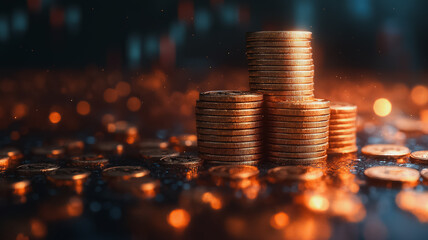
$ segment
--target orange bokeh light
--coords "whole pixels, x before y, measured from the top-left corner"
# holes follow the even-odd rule
[[[422,106],[428,103],[428,88],[424,86],[420,85],[416,85],[412,90],[410,96],[413,102],[417,105]]]
[[[134,112],[138,111],[141,107],[141,102],[139,98],[135,97],[130,97],[127,101],[127,107],[130,111]]]
[[[206,203],[209,203],[212,209],[217,210],[222,208],[222,203],[220,199],[215,196],[210,192],[205,192],[202,196],[202,201]]]
[[[12,113],[12,117],[16,119],[19,119],[23,117],[27,114],[28,110],[28,106],[22,103],[17,103],[13,108]]]
[[[77,104],[76,109],[77,113],[81,115],[88,115],[90,113],[91,109],[91,108],[90,104],[86,101],[81,101]]]
[[[174,209],[168,214],[167,219],[168,223],[173,227],[178,229],[182,229],[186,227],[189,223],[191,218],[189,214],[186,210],[182,209]]]
[[[273,228],[278,229],[284,228],[289,223],[289,219],[288,215],[284,212],[278,212],[272,216],[270,220],[270,224]]]
[[[388,99],[384,98],[379,98],[374,102],[373,109],[376,115],[383,117],[384,117],[390,114],[392,110],[392,105],[390,101]]]
[[[116,102],[118,98],[118,94],[116,90],[111,88],[109,88],[105,90],[103,95],[105,102],[110,103]]]
[[[36,237],[37,238],[44,238],[46,235],[47,229],[45,224],[39,220],[35,219],[34,219],[30,221],[31,227],[31,231],[32,235]]]
[[[61,120],[61,115],[57,112],[51,112],[49,115],[49,119],[51,123],[56,124],[60,122]]]
[[[323,196],[319,195],[314,195],[310,197],[308,202],[307,205],[310,209],[314,211],[323,212],[327,211],[329,207],[329,203],[328,199]]]
[[[122,81],[121,81],[116,84],[116,90],[118,95],[124,97],[129,95],[131,91],[131,87],[129,83]]]

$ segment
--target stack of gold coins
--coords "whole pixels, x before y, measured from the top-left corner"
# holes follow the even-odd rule
[[[314,68],[312,56],[311,39],[312,33],[307,31],[261,31],[248,33],[246,37],[247,43],[247,56],[249,68],[249,73],[250,89],[265,94],[265,99],[272,100],[270,99],[293,101],[299,101],[312,100],[314,97],[314,85],[313,81],[314,73]]]
[[[266,129],[266,147],[268,160],[277,164],[309,164],[321,162],[327,159],[328,135],[330,112],[330,101],[319,99],[314,100],[297,102],[287,101],[265,101],[266,123],[265,121]]]
[[[336,154],[349,153],[356,152],[358,149],[356,145],[356,126],[357,106],[351,104],[339,102],[333,102],[330,107],[331,111],[330,118],[329,143],[328,154]]]
[[[262,157],[262,138],[261,134],[262,130],[262,105],[263,95],[258,93],[254,93],[242,91],[236,91],[227,90],[223,91],[211,91],[200,93],[199,101],[196,104],[196,119],[199,157],[203,160],[213,164],[256,164]]]

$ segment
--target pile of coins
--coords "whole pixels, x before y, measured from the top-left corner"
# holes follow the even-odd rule
[[[210,91],[201,93],[199,99],[196,104],[196,120],[198,144],[198,150],[200,158],[207,162],[214,164],[256,164],[262,157],[262,111],[263,95],[258,93],[245,92],[241,91]]]
[[[330,115],[330,101],[319,99],[315,99],[311,101],[294,102],[288,101],[265,101],[266,109],[265,108],[266,120],[266,134],[267,159],[272,162],[278,164],[310,164],[324,161],[327,157],[329,121]]]
[[[291,101],[299,101],[312,100],[314,97],[314,84],[313,80],[314,74],[314,68],[312,56],[311,39],[312,33],[307,31],[262,31],[247,33],[246,39],[247,43],[247,56],[249,68],[249,73],[250,89],[254,91],[263,93],[268,100],[277,99]]]
[[[330,107],[331,112],[330,115],[329,145],[328,154],[344,153],[349,153],[356,152],[358,149],[356,145],[356,128],[357,106],[352,104],[337,102],[333,102]]]

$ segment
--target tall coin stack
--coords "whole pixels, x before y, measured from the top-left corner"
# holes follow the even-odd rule
[[[356,126],[357,106],[351,104],[335,102],[330,105],[331,111],[330,122],[329,141],[329,145],[328,154],[335,154],[356,152],[358,149],[356,145]]]
[[[314,72],[314,68],[312,56],[311,39],[312,33],[305,31],[263,31],[257,32],[247,33],[246,39],[247,41],[247,56],[249,68],[249,75],[250,89],[264,94],[266,100],[306,101],[314,99],[314,85],[313,80]]]
[[[255,165],[262,157],[262,112],[263,94],[240,91],[226,91],[211,91],[200,93],[199,99],[196,103],[196,120],[199,157],[205,161],[212,164],[242,164]]]

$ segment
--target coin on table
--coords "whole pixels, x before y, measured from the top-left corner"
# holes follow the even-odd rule
[[[246,33],[246,39],[259,39],[263,40],[268,39],[311,39],[312,35],[312,32],[308,31],[258,31],[256,32],[250,32]]]
[[[249,76],[256,77],[310,77],[314,76],[314,70],[304,71],[295,71],[297,70],[289,71],[252,71],[250,70],[249,72]]]
[[[233,102],[213,102],[197,101],[196,103],[196,107],[199,108],[218,109],[248,109],[261,108],[263,103],[262,101],[252,102],[241,102],[237,103]]]
[[[423,163],[427,163],[428,161],[428,150],[424,150],[420,151],[417,151],[411,152],[410,156],[410,160],[413,162]]]
[[[324,127],[329,125],[329,121],[308,122],[297,122],[279,121],[267,121],[266,124],[267,126],[278,127],[283,127],[294,128],[292,127],[299,128],[311,128]]]
[[[250,81],[250,88],[255,89],[270,90],[281,91],[279,90],[290,91],[295,91],[312,90],[314,89],[314,85],[313,83],[299,84],[272,84],[266,83],[268,84],[263,83],[259,84],[251,83]]]
[[[414,183],[418,181],[419,181],[420,175],[419,171],[415,169],[406,167],[394,166],[374,166],[376,167],[371,167],[365,170],[364,173],[367,177],[373,180],[388,181],[392,182],[409,183]]]
[[[272,135],[269,133],[292,133],[297,134],[295,133],[304,134],[321,133],[328,132],[328,126],[324,127],[314,128],[287,128],[273,127],[267,126],[267,135],[270,136]]]
[[[425,168],[421,170],[421,175],[425,181],[428,180],[428,168]]]
[[[323,175],[323,171],[319,168],[299,166],[283,166],[279,167],[275,167],[267,171],[267,180],[272,183],[276,183],[286,181],[310,181],[320,179]]]
[[[45,163],[29,163],[31,164],[26,164],[18,166],[17,169],[16,169],[19,174],[24,175],[34,175],[47,174],[59,169],[59,166],[55,164]]]
[[[300,59],[312,59],[312,53],[293,53],[273,54],[255,54],[247,53],[247,59],[267,59],[265,60],[274,59],[278,59],[280,60],[285,59],[289,60]]]
[[[175,151],[176,150],[164,149],[149,149],[145,150],[141,150],[140,152],[140,155],[145,159],[159,159],[166,156],[170,156],[170,157],[179,155],[179,152]]]
[[[312,76],[310,77],[253,77],[249,76],[249,82],[252,84],[302,84],[313,83],[314,81]]]
[[[241,142],[230,143],[232,142],[222,142],[202,141],[198,141],[198,146],[202,147],[217,148],[244,148],[261,146],[263,142],[259,141]]]
[[[259,41],[255,40],[247,41],[246,45],[248,50],[248,48],[254,48],[263,47],[261,48],[270,47],[276,47],[280,48],[285,47],[311,47],[311,41],[306,39],[296,40],[292,39],[294,40],[271,41],[265,41],[261,40]]]
[[[54,171],[46,177],[51,182],[55,184],[61,185],[65,183],[74,182],[80,182],[84,181],[89,177],[91,173],[88,171],[83,169],[77,168],[61,168],[59,169]]]
[[[259,134],[253,135],[233,136],[224,136],[212,135],[198,134],[197,137],[200,140],[206,141],[223,142],[239,142],[256,141],[260,141],[262,138],[263,137]]]
[[[195,108],[196,115],[197,114],[201,115],[218,116],[241,116],[256,115],[260,115],[262,114],[262,110],[261,108],[249,109],[209,109],[199,108]]]
[[[104,168],[109,162],[109,160],[102,155],[100,154],[93,154],[89,153],[91,154],[85,154],[71,157],[70,160],[69,165],[77,167],[92,168]]]
[[[314,94],[312,94],[310,95],[292,96],[286,96],[288,95],[283,96],[279,95],[280,96],[272,95],[265,95],[265,99],[268,101],[283,101],[290,102],[306,101],[310,101],[314,100]],[[268,94],[274,94],[276,93],[272,92]]]
[[[205,122],[197,121],[196,124],[197,128],[201,128],[218,129],[231,129],[229,130],[236,129],[250,129],[257,128],[262,126],[262,121],[248,122],[241,122],[237,123],[229,122]]]
[[[357,129],[354,127],[355,128],[341,129],[333,129],[329,130],[330,136],[337,135],[344,135],[355,134]]]
[[[166,166],[179,166],[194,167],[198,166],[202,164],[202,159],[196,156],[188,155],[180,155],[178,156],[167,156],[162,158],[157,162],[160,164]]]
[[[233,156],[223,155],[219,155],[200,153],[199,156],[203,159],[209,161],[228,162],[240,162],[253,161],[257,161],[261,159],[262,158],[262,154],[255,154],[237,155]],[[221,154],[223,153],[218,153]]]
[[[293,116],[313,116],[326,115],[330,113],[330,109],[329,108],[309,109],[297,109],[277,108],[271,108],[269,107],[265,109],[268,114],[278,115]]]
[[[312,145],[317,144],[328,143],[328,137],[323,137],[325,138],[313,139],[290,139],[272,138],[268,138],[267,137],[266,142],[274,144],[285,145]]]
[[[229,90],[220,90],[218,91],[213,91],[201,92],[199,96],[199,100],[201,101],[210,102],[236,102],[234,103],[243,102],[258,102],[263,100],[263,96],[260,94],[252,92],[245,91]]]
[[[328,108],[330,105],[330,101],[322,99],[314,99],[313,101],[301,102],[293,102],[273,101],[266,101],[265,104],[267,107],[274,108],[298,109],[321,109]],[[328,116],[330,115],[326,115],[324,116]]]
[[[258,115],[238,116],[228,116],[230,117],[224,116],[217,116],[199,115],[197,113],[196,118],[197,121],[208,122],[213,122],[220,123],[229,122],[233,123],[250,122],[260,121],[264,118],[263,117],[262,115]]]
[[[159,139],[143,139],[143,140],[137,143],[138,148],[141,149],[148,149],[159,148],[164,149],[169,147],[169,142],[165,140]]]
[[[309,158],[290,158],[280,157],[268,156],[268,161],[279,165],[309,165],[318,164],[326,161],[327,157],[327,155],[322,156]]]
[[[256,65],[263,66],[295,66],[310,65],[314,64],[313,59],[248,59],[248,65],[251,66],[258,66]]]
[[[277,133],[273,132],[265,134],[270,138],[281,139],[289,139],[291,140],[295,139],[300,140],[305,140],[316,139],[325,138],[329,136],[328,131],[322,131],[324,132],[308,134],[290,133]]]
[[[362,153],[366,155],[376,156],[393,157],[401,157],[410,154],[410,149],[404,146],[391,144],[374,144],[372,145],[367,145],[362,148]]]
[[[249,71],[311,71],[315,69],[314,65],[296,65],[286,66],[288,65],[282,66],[273,66],[267,65],[269,66],[253,65],[255,66],[250,66],[248,67]]]
[[[117,166],[115,167],[111,167],[103,170],[102,173],[103,177],[110,180],[128,180],[132,178],[139,178],[147,176],[151,173],[150,172],[149,170],[139,166]]]
[[[280,145],[267,143],[266,145],[269,150],[270,151],[274,151],[292,153],[298,152],[296,153],[305,152],[314,152],[327,150],[328,146],[328,143],[317,144],[311,145]]]
[[[211,176],[215,177],[231,179],[245,179],[253,177],[256,177],[259,173],[259,171],[257,167],[244,165],[228,165],[226,166],[218,166],[212,167],[208,170],[211,175]]]
[[[328,154],[339,154],[350,153],[358,151],[358,147],[355,145],[347,147],[334,148],[331,148],[331,147],[327,150]]]
[[[213,154],[232,155],[241,155],[258,154],[262,152],[262,147],[260,146],[256,146],[258,147],[252,147],[236,149],[229,148],[229,149],[212,148],[202,147],[198,147],[198,149],[200,153]]]
[[[269,151],[268,155],[271,156],[279,158],[288,158],[292,159],[307,158],[313,158],[325,156],[327,154],[326,150],[321,150],[323,151],[309,152],[300,152],[296,153],[292,152],[285,152],[281,151],[279,152],[273,151]]]
[[[288,116],[274,115],[270,115],[266,116],[267,119],[271,121],[290,121],[295,122],[299,121],[306,122],[312,122],[325,121],[329,121],[330,115],[326,114],[328,115],[310,116]]]
[[[252,48],[247,48],[246,51],[248,53],[261,54],[272,53],[270,54],[287,53],[312,53],[312,48],[310,47],[283,47],[279,48],[267,47],[250,47]]]
[[[252,135],[256,135],[261,134],[262,130],[261,128],[243,129],[215,129],[201,128],[197,128],[198,135],[199,134],[211,135],[226,136],[235,136]]]

